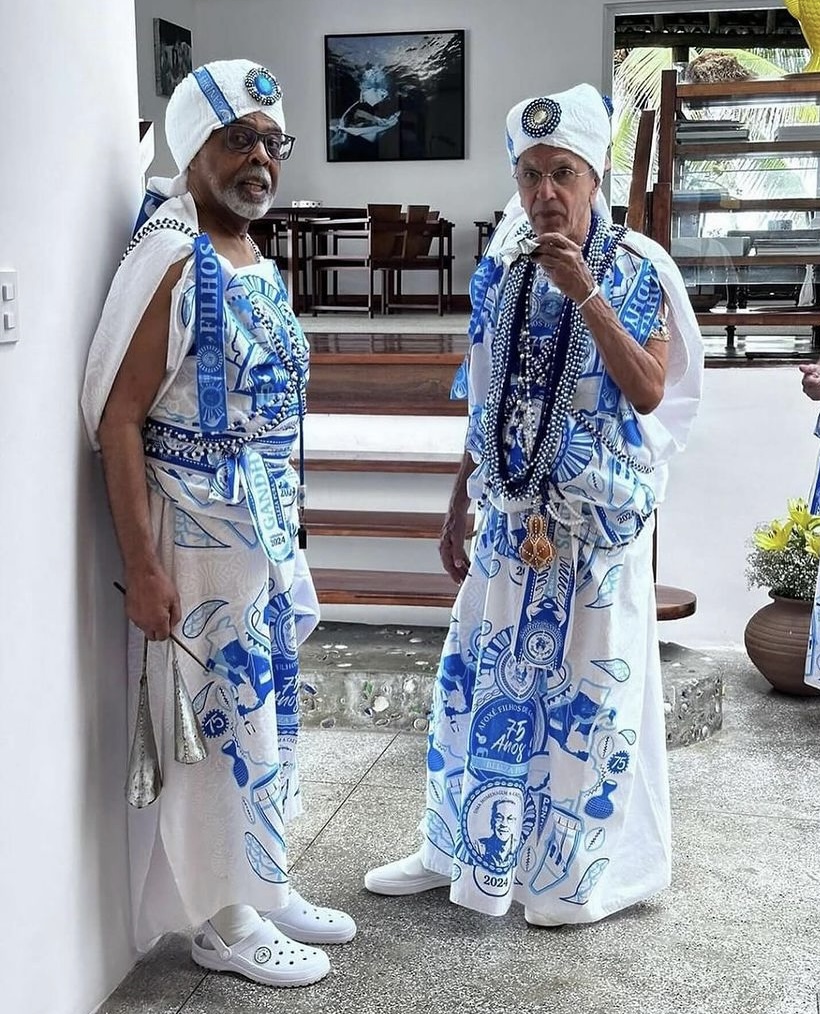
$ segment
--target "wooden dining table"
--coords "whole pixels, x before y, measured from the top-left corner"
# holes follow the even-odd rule
[[[300,291],[300,280],[302,273],[302,244],[300,244],[300,234],[305,232],[309,223],[316,220],[333,219],[366,219],[368,209],[360,207],[348,207],[326,206],[312,207],[284,205],[272,207],[257,224],[262,225],[266,222],[284,222],[287,228],[287,286],[289,302],[297,313],[307,308],[310,293]]]

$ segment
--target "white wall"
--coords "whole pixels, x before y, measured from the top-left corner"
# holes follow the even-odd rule
[[[601,86],[603,0],[510,0],[502,5],[495,0],[362,0],[346,4],[335,0],[196,0],[194,47],[196,61],[245,57],[265,63],[282,82],[288,130],[299,137],[293,156],[283,168],[278,197],[282,204],[297,198],[320,199],[326,204],[358,206],[371,202],[427,203],[455,222],[455,292],[466,292],[476,246],[475,219],[487,219],[509,199],[513,191],[504,145],[504,121],[508,108],[523,97],[561,89],[583,80]],[[324,35],[466,28],[466,161],[359,163],[327,163],[325,150]]]
[[[660,625],[661,637],[695,647],[742,646],[745,622],[767,599],[765,591],[747,589],[744,574],[749,537],[757,524],[785,515],[787,498],[809,495],[819,444],[812,434],[818,408],[802,395],[798,368],[743,368],[707,368],[700,414],[687,451],[674,461],[667,498],[659,513],[659,581],[693,590],[700,600],[694,617]],[[450,418],[415,420],[411,431],[400,418],[308,417],[305,442],[309,448],[353,447],[459,453],[464,431],[464,420]],[[309,473],[308,499],[313,508],[358,508],[366,501],[369,509],[445,511],[452,479],[445,476],[351,476],[344,473]],[[438,571],[437,549],[433,541],[312,538],[307,549],[311,566]],[[447,623],[447,610],[327,606],[323,611],[326,618],[372,622]]]
[[[687,452],[677,460],[671,476],[667,503],[661,510],[659,520],[659,578],[662,582],[689,588],[699,596],[698,612],[694,617],[661,625],[662,637],[693,646],[743,645],[743,626],[754,611],[769,600],[763,590],[747,590],[743,573],[750,535],[756,525],[786,515],[786,499],[809,496],[819,444],[813,433],[818,406],[802,396],[798,367],[781,368],[723,368],[706,370],[701,412]]]
[[[81,433],[78,398],[86,352],[105,291],[126,239],[135,208],[138,154],[133,1],[41,0],[35,4],[3,4],[0,94],[9,99],[2,106],[3,141],[0,150],[0,267],[20,271],[20,343],[0,346],[0,622],[3,644],[0,660],[3,712],[0,746],[2,834],[0,838],[0,975],[3,1009],[16,1014],[88,1014],[130,968],[127,858],[122,787],[126,745],[122,606],[111,586],[117,561],[98,469]]]

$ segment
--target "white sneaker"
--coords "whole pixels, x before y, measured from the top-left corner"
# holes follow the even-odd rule
[[[322,950],[310,947],[304,947],[281,932],[269,921],[263,918],[259,927],[243,939],[230,946],[220,937],[210,922],[205,922],[192,941],[192,960],[208,970],[232,972],[258,983],[275,987],[293,987],[304,986],[317,982],[326,976],[330,969],[329,959]]]
[[[274,923],[278,929],[295,940],[303,943],[338,944],[349,942],[355,937],[357,929],[355,922],[349,915],[342,911],[313,905],[305,900],[297,891],[291,888],[289,904],[284,908],[264,913],[263,917]]]
[[[437,888],[450,886],[451,878],[429,870],[423,865],[419,852],[369,871],[365,875],[364,882],[366,889],[373,893],[392,896],[410,895]]]
[[[529,924],[535,926],[557,928],[565,925],[564,923],[551,920],[547,917],[536,912],[532,909],[525,907],[524,912],[525,921]]]

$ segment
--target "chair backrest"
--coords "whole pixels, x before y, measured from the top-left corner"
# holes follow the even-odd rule
[[[401,256],[403,260],[411,260],[428,255],[435,230],[427,228],[428,223],[435,223],[438,218],[438,212],[431,213],[428,205],[407,205],[406,226],[404,235]]]
[[[402,214],[402,206],[397,204],[368,204],[367,208],[369,223],[369,242],[370,256],[377,259],[386,258],[400,255],[403,235],[404,218]]]

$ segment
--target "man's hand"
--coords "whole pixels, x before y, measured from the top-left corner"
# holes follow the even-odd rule
[[[469,567],[469,559],[465,549],[468,509],[469,503],[462,508],[451,506],[446,514],[440,538],[439,547],[440,557],[445,570],[456,583],[461,584],[466,578]]]
[[[127,578],[126,611],[129,618],[136,626],[140,628],[149,640],[158,641],[166,640],[181,618],[181,607],[178,593],[174,584],[160,566],[129,574]]]
[[[800,365],[799,369],[803,375],[802,382],[803,391],[812,401],[820,401],[820,363],[816,364],[810,364]]]
[[[582,248],[562,234],[552,232],[537,236],[538,246],[531,256],[549,275],[550,279],[563,294],[577,303],[583,301],[594,288],[595,282],[584,260]]]

